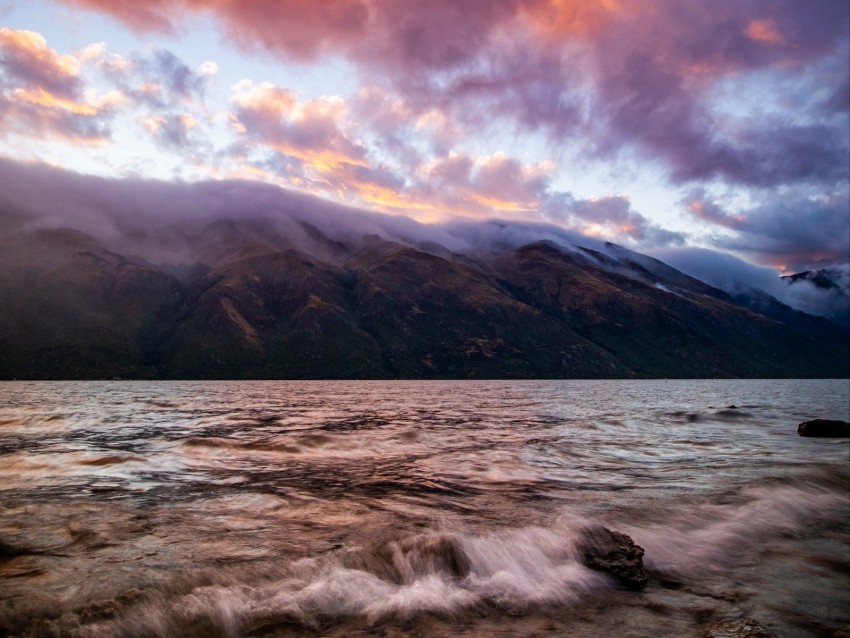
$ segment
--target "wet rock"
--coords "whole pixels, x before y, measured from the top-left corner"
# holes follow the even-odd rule
[[[798,426],[798,435],[808,437],[850,437],[850,423],[840,420],[818,419],[801,422]]]
[[[612,576],[625,586],[631,589],[643,589],[647,583],[647,576],[643,566],[644,549],[634,543],[628,535],[599,526],[586,528],[583,532],[583,537],[578,546],[579,557],[586,566],[592,569],[604,572]]]
[[[350,569],[358,569],[370,572],[382,579],[398,584],[408,584],[430,574],[438,574],[458,581],[469,575],[471,568],[470,562],[457,537],[451,534],[419,535],[388,543],[378,543],[363,551],[343,556],[343,564]]]
[[[757,622],[751,618],[742,618],[742,619],[726,621],[716,624],[711,627],[703,634],[704,638],[774,638],[776,637]]]
[[[0,540],[0,562],[6,561],[21,556],[32,555],[36,553],[33,549],[12,544],[10,544],[4,541]]]
[[[469,574],[471,566],[468,558],[462,548],[458,538],[449,534],[441,534],[430,536],[422,536],[406,539],[397,545],[398,551],[403,562],[411,571],[412,575],[417,575],[432,573],[442,573],[455,578],[464,578]]]

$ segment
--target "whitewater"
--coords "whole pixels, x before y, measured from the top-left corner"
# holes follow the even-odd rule
[[[719,623],[751,618],[777,637],[843,635],[850,631],[850,450],[847,439],[799,438],[796,424],[815,417],[849,419],[850,387],[847,380],[655,380],[651,381],[526,381],[0,382],[0,634],[14,636],[146,637],[151,636],[701,636]],[[583,564],[578,547],[584,529],[596,524],[627,534],[643,548],[648,587],[636,592]]]

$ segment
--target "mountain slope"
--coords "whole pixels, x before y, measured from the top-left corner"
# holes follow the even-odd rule
[[[653,259],[610,244],[598,249],[539,242],[494,253],[458,254],[436,244],[403,244],[371,236],[337,240],[308,225],[285,229],[252,220],[219,220],[207,225],[170,228],[166,237],[147,236],[144,242],[157,245],[160,267],[140,257],[119,254],[94,238],[69,229],[22,232],[4,239],[0,248],[0,378],[478,378],[848,376],[847,340],[780,322],[734,304],[730,296]]]
[[[0,374],[4,378],[74,378],[128,376],[156,376],[157,372],[146,344],[147,337],[184,302],[185,290],[177,279],[150,267],[140,265],[109,251],[93,238],[73,230],[60,229],[38,231],[12,237],[0,243],[0,352]]]
[[[736,376],[785,376],[792,371],[803,376],[841,372],[841,366],[830,349],[831,339],[823,341],[730,303],[726,294],[677,273],[675,279],[623,274],[611,268],[594,266],[578,255],[541,243],[526,246],[497,260],[499,271],[517,289],[530,296],[528,302],[560,317],[578,333],[612,353],[637,376],[717,377]],[[687,285],[683,288],[677,285],[681,280]]]

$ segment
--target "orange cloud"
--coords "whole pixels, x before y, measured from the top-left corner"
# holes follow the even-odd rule
[[[251,139],[255,145],[268,146],[308,164],[312,169],[322,173],[330,172],[342,164],[367,167],[366,152],[364,148],[349,138],[341,128],[346,109],[345,101],[338,97],[326,97],[299,103],[291,91],[266,83],[254,86],[250,81],[243,81],[232,87],[236,93],[232,99],[237,108],[230,119],[237,132]]]
[[[349,183],[360,199],[364,202],[379,210],[388,211],[414,211],[418,213],[434,211],[438,208],[437,203],[417,199],[408,194],[400,192],[396,189],[369,182],[355,182]],[[422,215],[416,215],[418,219],[422,219]]]
[[[80,103],[55,96],[41,88],[35,89],[22,89],[14,90],[13,95],[20,103],[29,104],[55,110],[64,111],[77,115],[88,116],[93,116],[97,114],[98,110],[95,106],[85,103]]]
[[[782,44],[786,41],[780,32],[779,32],[775,23],[771,20],[764,19],[750,22],[745,32],[747,36],[754,40],[774,44]]]
[[[532,4],[522,12],[523,16],[537,32],[549,37],[562,37],[566,35],[589,35],[598,31],[616,14],[621,10],[620,0],[599,0],[595,1],[579,0],[550,0]]]
[[[110,132],[108,126],[100,117],[101,113],[98,109],[87,104],[79,104],[55,98],[49,94],[41,94],[33,92],[18,91],[8,96],[0,96],[0,113],[4,114],[0,121],[0,137],[12,134],[32,139],[56,139],[78,144],[102,145],[110,141]]]
[[[53,94],[68,98],[79,92],[82,85],[79,75],[80,62],[72,56],[59,54],[47,46],[47,42],[40,34],[31,31],[0,28],[0,67],[9,80],[15,83],[37,87]]]
[[[231,87],[236,93],[232,100],[242,108],[265,113],[270,117],[281,117],[290,113],[297,101],[295,95],[291,91],[276,86],[266,81],[256,86],[249,80],[244,80]]]

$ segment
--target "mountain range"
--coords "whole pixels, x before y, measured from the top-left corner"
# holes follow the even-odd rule
[[[31,228],[19,224],[0,238],[0,379],[120,378],[208,379],[323,378],[561,378],[848,377],[850,369],[847,332],[833,322],[790,309],[771,297],[739,299],[652,258],[609,243],[575,243],[546,240],[460,251],[431,240],[405,240],[374,233],[334,233],[302,220],[278,224],[266,216],[223,217],[190,220],[132,234],[119,242],[66,226]]]

